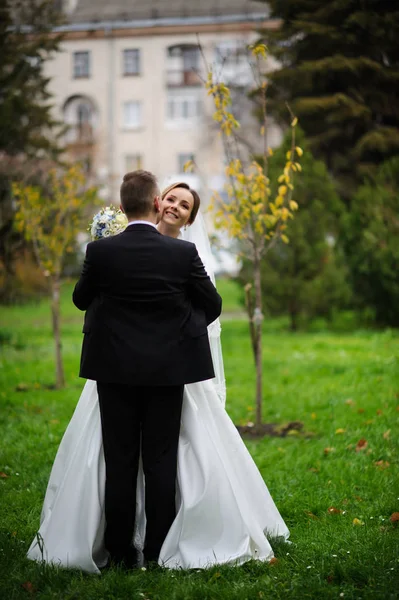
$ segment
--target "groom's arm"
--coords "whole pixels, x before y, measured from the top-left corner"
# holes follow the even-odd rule
[[[94,299],[98,294],[97,288],[95,284],[96,279],[95,279],[94,274],[93,255],[91,243],[89,243],[86,250],[86,254],[81,274],[79,279],[75,286],[72,298],[74,303],[77,308],[83,311],[87,310]]]
[[[189,294],[192,305],[204,311],[208,325],[220,316],[222,307],[222,299],[206,272],[202,262],[194,245],[189,282]]]

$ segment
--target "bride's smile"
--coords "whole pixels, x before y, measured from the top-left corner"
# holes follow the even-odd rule
[[[174,188],[162,201],[163,215],[162,220],[167,223],[179,228],[179,229],[188,223],[194,203],[193,196],[189,190],[182,188]]]

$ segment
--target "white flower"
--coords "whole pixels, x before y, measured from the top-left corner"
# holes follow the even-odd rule
[[[103,208],[94,216],[89,228],[92,240],[97,240],[104,237],[108,237],[119,234],[126,228],[127,222],[127,218],[121,210],[113,206]]]

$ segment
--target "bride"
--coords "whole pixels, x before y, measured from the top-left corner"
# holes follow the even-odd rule
[[[288,538],[289,532],[256,466],[224,408],[226,392],[220,338],[220,325],[218,320],[209,326],[208,330],[216,378],[185,385],[178,453],[177,490],[177,515],[161,549],[159,564],[169,568],[203,568],[222,563],[236,565],[252,559],[268,561],[273,557],[273,551],[266,536]],[[87,380],[74,413],[61,442],[53,465],[42,510],[40,528],[28,551],[27,558],[96,573],[107,564],[108,554],[104,547],[104,508],[105,466],[102,444],[101,425],[96,382]],[[207,272],[213,281],[211,252],[204,222],[199,212],[199,195],[185,183],[174,183],[162,193],[163,215],[158,228],[160,233],[194,242]],[[143,549],[145,533],[144,495],[146,489],[141,467],[137,487],[134,545],[139,552]]]

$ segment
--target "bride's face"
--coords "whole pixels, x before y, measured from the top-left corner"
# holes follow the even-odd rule
[[[186,225],[189,220],[194,204],[194,200],[191,192],[183,188],[174,188],[168,193],[162,201],[162,221],[179,229]]]

